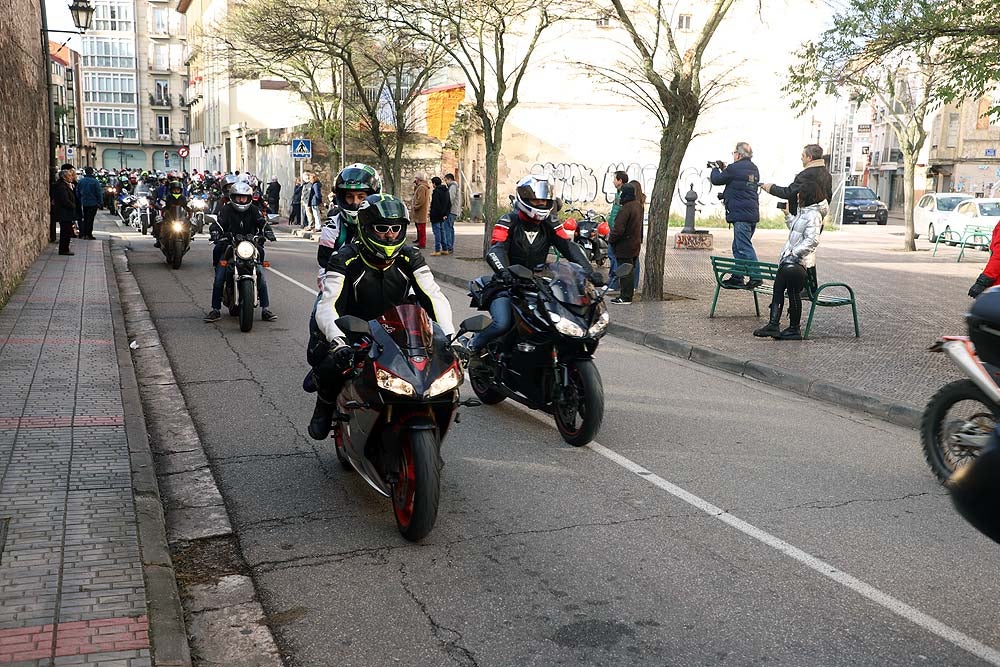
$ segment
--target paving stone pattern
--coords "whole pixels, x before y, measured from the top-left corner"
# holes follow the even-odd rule
[[[929,242],[918,239],[918,252],[902,252],[901,226],[877,227],[850,226],[823,234],[816,258],[820,282],[847,282],[857,293],[862,338],[854,338],[849,308],[817,308],[810,341],[794,342],[754,338],[750,333],[764,321],[754,318],[753,297],[744,291],[724,291],[720,296],[715,319],[708,316],[715,284],[708,255],[731,256],[731,231],[714,229],[714,251],[667,250],[665,290],[681,298],[663,302],[638,302],[630,306],[611,306],[612,321],[650,333],[682,339],[741,359],[766,363],[817,379],[838,383],[920,409],[938,388],[961,375],[945,355],[927,352],[931,344],[941,335],[965,334],[964,315],[971,303],[966,293],[986,263],[987,253],[969,250],[961,263],[957,263],[958,249],[942,246],[936,257],[931,257]],[[482,235],[467,233],[472,223],[459,224],[455,256],[427,257],[433,271],[467,279],[487,273],[487,266],[482,259]],[[753,241],[761,261],[776,261],[787,234],[779,230],[758,230]],[[760,296],[762,313],[766,313],[769,297]],[[804,301],[803,326],[809,310]]]
[[[120,383],[105,262],[107,243],[74,242],[75,257],[58,257],[52,244],[44,250],[0,314],[0,521],[8,519],[8,531],[0,556],[0,665],[52,666],[71,665],[138,667],[151,665],[144,584],[137,531]]]

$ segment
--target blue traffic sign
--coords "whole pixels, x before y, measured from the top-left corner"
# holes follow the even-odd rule
[[[291,149],[293,159],[311,159],[312,154],[311,145],[311,140],[298,138],[292,140]]]

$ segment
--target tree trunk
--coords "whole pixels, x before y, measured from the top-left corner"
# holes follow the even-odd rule
[[[917,153],[903,151],[904,175],[904,251],[915,251],[914,210],[914,188]]]
[[[694,131],[696,118],[678,118],[675,122],[673,114],[661,136],[659,161],[653,187],[649,197],[649,234],[646,247],[643,288],[643,298],[647,300],[662,300],[664,293],[665,258],[667,247],[669,214],[683,158]]]
[[[483,251],[485,255],[491,245],[492,231],[498,217],[498,208],[497,204],[498,192],[498,163],[502,140],[494,140],[487,138],[485,154],[486,168],[484,188],[484,205],[483,209],[484,223]],[[494,129],[498,136],[502,130],[502,125],[498,124]]]

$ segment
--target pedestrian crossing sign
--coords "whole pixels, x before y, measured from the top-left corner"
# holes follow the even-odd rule
[[[292,155],[293,159],[311,159],[312,154],[311,147],[311,140],[298,138],[292,140]]]

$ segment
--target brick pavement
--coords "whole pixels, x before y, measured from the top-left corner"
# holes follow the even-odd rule
[[[823,234],[817,256],[820,282],[848,282],[858,293],[861,338],[854,339],[849,308],[820,308],[817,313],[809,341],[796,342],[755,339],[750,332],[761,324],[754,316],[752,297],[744,292],[727,291],[720,295],[716,318],[708,317],[715,282],[708,259],[709,254],[730,256],[731,231],[714,229],[714,252],[668,250],[665,270],[667,291],[676,296],[675,300],[612,307],[612,321],[650,333],[682,339],[740,359],[765,363],[807,376],[845,385],[919,410],[939,387],[960,375],[945,356],[926,351],[939,335],[965,333],[963,316],[971,302],[966,294],[988,258],[984,252],[973,251],[957,264],[957,249],[942,247],[937,257],[930,257],[930,244],[919,238],[917,253],[903,253],[901,226],[850,226]],[[427,257],[434,271],[467,279],[487,272],[481,257],[482,236],[470,222],[458,224],[455,256]],[[776,261],[787,234],[779,230],[758,230],[753,243],[761,260]]]
[[[105,262],[108,251],[106,242],[74,242],[75,257],[58,257],[55,245],[48,245],[0,313],[0,665],[88,665],[98,667],[138,667],[151,665],[147,603],[139,545],[120,377],[113,337],[112,309]]]

